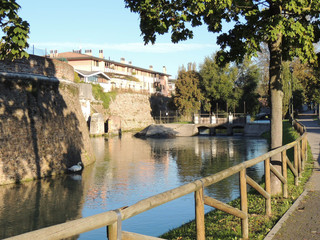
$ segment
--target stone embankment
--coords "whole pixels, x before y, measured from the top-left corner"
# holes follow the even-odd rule
[[[22,60],[15,62],[1,62],[0,83],[0,184],[16,183],[22,181],[40,178],[64,172],[66,168],[81,161],[85,166],[93,162],[94,158],[90,142],[87,125],[82,114],[78,95],[79,91],[77,85],[73,83],[73,69],[70,65],[58,61],[31,56],[31,60]]]

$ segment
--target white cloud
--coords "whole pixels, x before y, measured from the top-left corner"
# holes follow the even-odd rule
[[[100,50],[98,49],[107,50],[112,50],[129,52],[140,53],[167,53],[182,52],[199,50],[210,49],[210,53],[214,49],[218,49],[218,45],[214,44],[186,43],[180,43],[176,44],[170,43],[157,43],[153,45],[149,44],[150,45],[145,45],[142,43],[128,43],[114,44],[104,43],[100,44],[88,43],[64,42],[43,42],[41,43],[31,43],[30,46],[35,45],[36,48],[45,48],[49,50],[56,49],[60,51],[71,51],[74,49],[93,49]]]

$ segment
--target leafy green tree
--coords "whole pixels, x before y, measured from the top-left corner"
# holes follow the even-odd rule
[[[231,106],[236,104],[233,97],[233,91],[234,83],[236,79],[237,75],[237,68],[231,67],[229,63],[223,67],[219,66],[216,61],[215,54],[210,57],[206,57],[203,63],[200,67],[200,74],[202,78],[200,84],[204,96],[203,105],[203,109],[207,112],[212,112],[218,103],[219,108],[226,109],[226,105]]]
[[[248,113],[253,116],[257,114],[259,112],[260,106],[259,99],[260,95],[258,92],[258,85],[260,76],[260,72],[258,66],[254,64],[253,64],[251,60],[247,58],[246,57],[242,64],[239,65],[239,75],[237,81],[235,82],[236,86],[236,89],[241,89],[241,93],[239,97],[238,98],[238,102],[241,103],[245,103],[246,107],[246,113]],[[244,106],[241,104],[239,104],[239,108],[240,107]]]
[[[0,0],[1,5],[0,14],[0,24],[3,35],[1,39],[0,46],[0,60],[6,59],[13,60],[19,58],[26,57],[30,56],[23,50],[29,46],[27,42],[29,31],[29,24],[21,19],[18,14],[18,11],[20,7],[15,0]]]
[[[300,105],[296,105],[302,100],[299,101],[299,93],[303,92],[302,96],[304,96],[305,103],[306,102],[310,102],[319,103],[320,97],[320,78],[319,63],[318,66],[314,68],[311,66],[305,63],[301,63],[300,59],[295,59],[292,63],[293,75],[293,79],[294,81],[293,86],[294,96],[294,101],[295,109],[299,109]]]
[[[270,56],[267,44],[263,43],[260,46],[260,50],[257,54],[256,62],[259,68],[261,78],[258,85],[258,91],[261,97],[265,98],[267,103],[270,99],[269,98],[269,65],[270,63],[269,54]]]
[[[201,101],[203,97],[201,91],[199,87],[199,84],[201,77],[198,73],[192,70],[190,71],[186,71],[182,70],[181,72],[180,70],[176,83],[175,88],[176,88],[175,92],[176,92],[174,99],[174,102],[178,109],[180,113],[184,116],[190,116],[190,114],[194,113],[200,110],[201,102]]]
[[[316,58],[313,43],[319,42],[320,34],[320,1],[310,0],[253,0],[249,1],[243,0],[196,0],[192,1],[170,0],[125,0],[126,4],[132,11],[140,14],[140,27],[145,43],[156,41],[156,33],[161,35],[171,31],[171,39],[174,43],[194,37],[192,28],[203,24],[207,24],[209,32],[220,33],[217,42],[222,48],[217,57],[222,64],[231,61],[241,62],[245,55],[254,56],[260,49],[260,43],[267,42],[270,56],[269,73],[269,78],[271,102],[271,150],[282,145],[282,100],[283,96],[281,74],[282,60],[290,60],[293,56],[297,56],[304,62],[308,61],[312,64]],[[282,192],[281,183],[276,177],[272,175],[272,194]],[[234,22],[233,28],[226,33],[221,31],[224,22]],[[271,162],[281,161],[281,154],[273,158]],[[281,164],[277,163],[279,169]]]

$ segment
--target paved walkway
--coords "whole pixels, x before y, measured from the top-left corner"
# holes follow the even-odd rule
[[[307,127],[307,136],[309,144],[311,148],[314,160],[314,171],[306,186],[306,189],[282,218],[266,237],[265,240],[299,240],[320,239],[320,169],[319,165],[320,161],[320,126],[317,121],[313,120],[313,116],[302,116],[299,120],[303,125]],[[305,114],[312,113],[310,112],[305,112]]]

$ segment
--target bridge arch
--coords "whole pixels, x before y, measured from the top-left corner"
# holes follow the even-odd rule
[[[232,126],[232,135],[244,135],[245,129],[243,125],[236,125]]]
[[[202,135],[209,136],[215,135],[212,133],[212,128],[207,126],[199,126],[198,129],[198,135]]]

